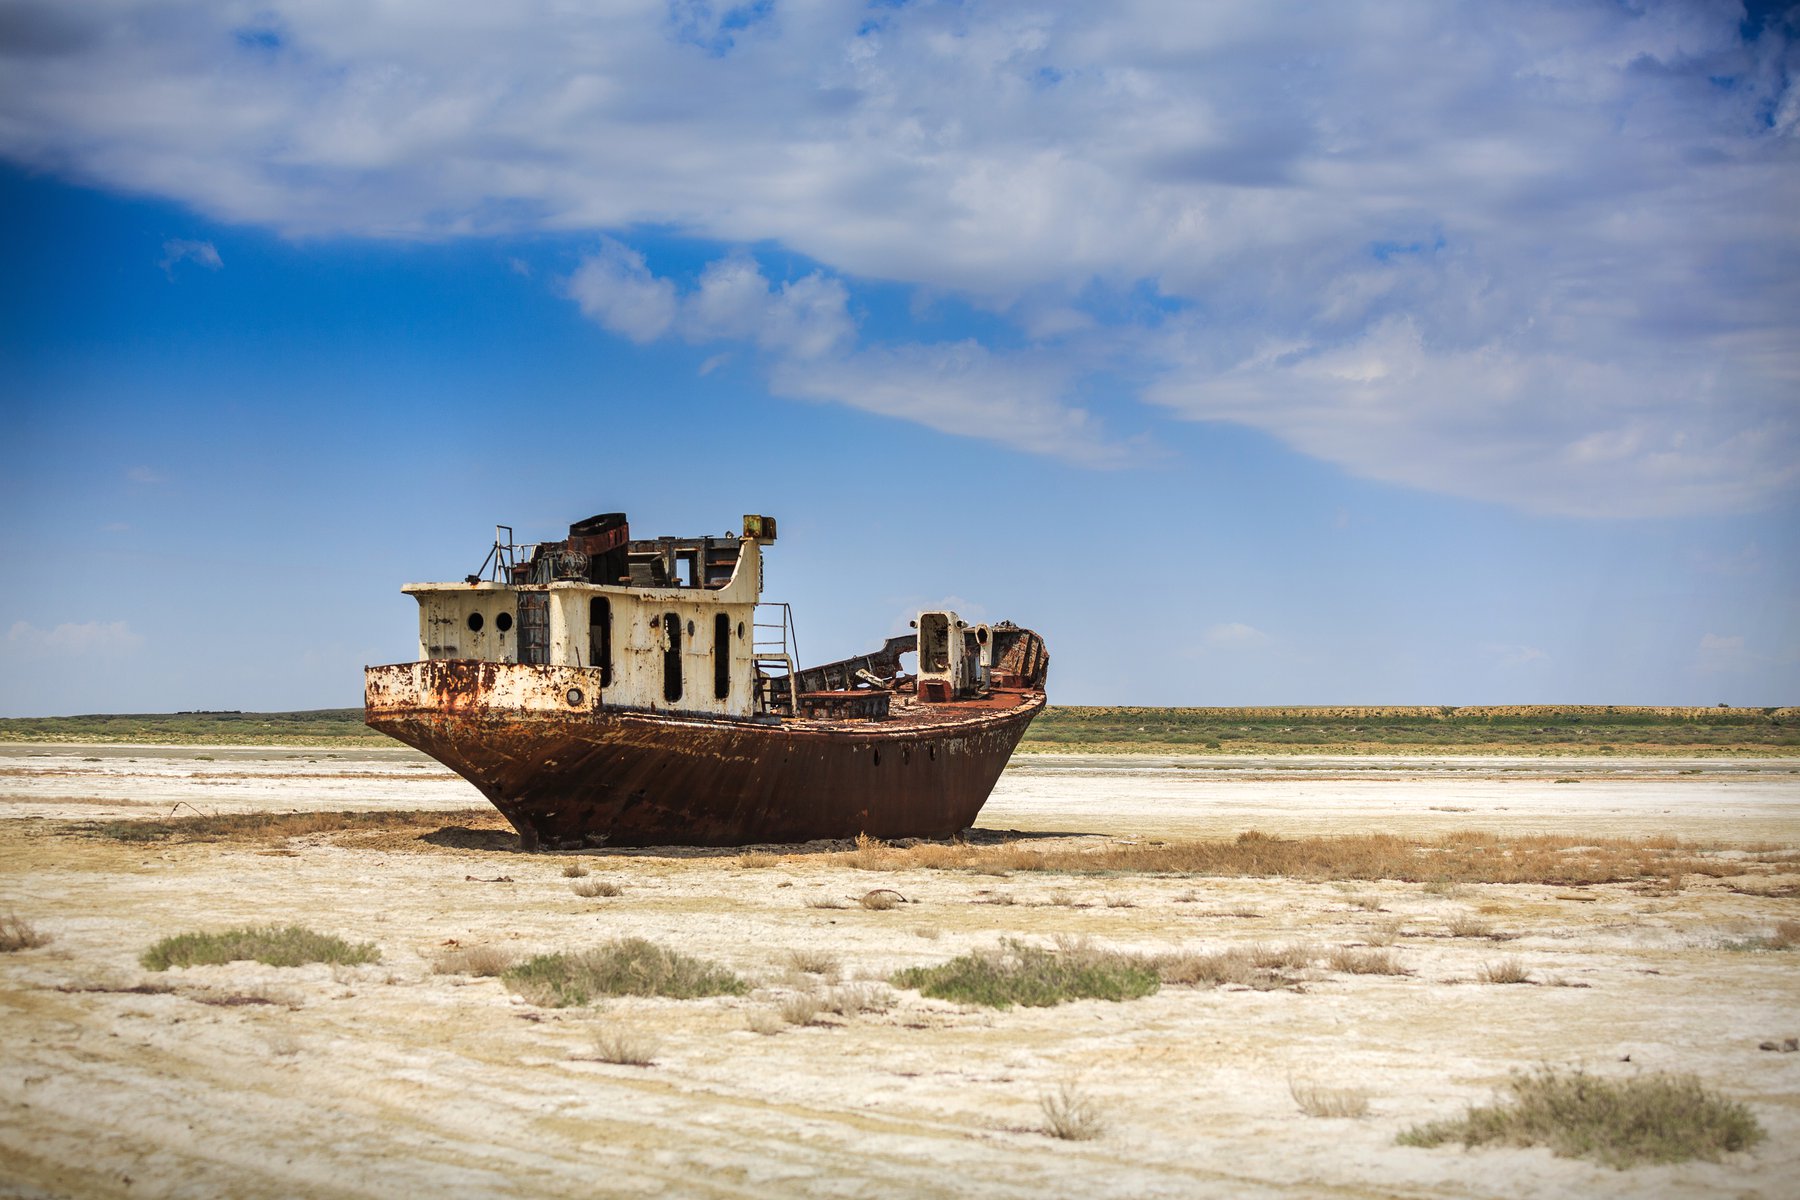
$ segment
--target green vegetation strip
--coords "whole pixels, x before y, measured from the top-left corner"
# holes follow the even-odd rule
[[[1800,708],[1652,707],[1615,706],[1269,707],[1191,708],[1058,706],[1048,707],[1031,725],[1020,747],[1026,752],[1305,753],[1511,752],[1516,753],[1725,753],[1800,754]],[[204,745],[396,746],[396,742],[364,725],[362,708],[289,712],[201,712],[0,719],[0,742],[45,742]]]
[[[504,972],[502,979],[532,1003],[549,1007],[573,1007],[586,1005],[596,997],[609,995],[658,996],[683,999],[742,994],[748,989],[744,980],[720,966],[672,951],[640,938],[626,938],[583,952],[540,955]]]
[[[1138,957],[1103,951],[1058,952],[1009,940],[996,949],[973,952],[934,967],[911,967],[892,976],[895,986],[915,989],[925,996],[1004,1009],[1014,1006],[1046,1007],[1077,999],[1129,1000],[1158,992],[1162,981],[1155,963]]]
[[[1020,746],[1021,751],[1141,753],[1421,753],[1425,752],[1595,754],[1614,753],[1800,753],[1800,708],[1692,708],[1604,706],[1173,708],[1052,706],[1033,721]]]
[[[1672,1163],[1698,1158],[1716,1162],[1723,1153],[1747,1149],[1767,1136],[1748,1107],[1707,1090],[1694,1076],[1653,1074],[1618,1080],[1603,1079],[1578,1070],[1567,1074],[1546,1067],[1532,1073],[1515,1076],[1508,1086],[1511,1099],[1491,1106],[1471,1107],[1462,1118],[1431,1123],[1405,1131],[1397,1138],[1401,1145],[1432,1147],[1454,1142],[1464,1145],[1546,1146],[1559,1156],[1590,1159],[1620,1169],[1647,1163]]]
[[[220,964],[248,960],[278,967],[294,967],[316,962],[353,965],[378,961],[381,953],[373,943],[350,944],[335,936],[318,933],[298,925],[246,927],[213,933],[190,933],[164,938],[140,955],[140,963],[149,970],[161,971],[174,967]]]

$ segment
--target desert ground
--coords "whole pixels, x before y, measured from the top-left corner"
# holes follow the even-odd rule
[[[410,750],[0,745],[0,908],[51,939],[0,957],[0,1194],[30,1196],[1122,1196],[1790,1196],[1800,1175],[1800,1054],[1759,1048],[1800,1035],[1800,950],[1770,948],[1770,931],[1800,916],[1800,759],[1021,756],[1004,775],[957,868],[843,845],[525,855],[471,787]],[[1019,854],[1236,838],[1251,830],[1280,839],[1343,834],[1680,839],[1708,872],[1606,883],[1303,878],[1023,869]],[[1515,1070],[1580,1066],[1600,1076],[1687,1071],[1754,1111],[1768,1139],[1722,1161],[1614,1169],[1536,1149],[1420,1149],[1395,1144],[1401,1130],[1487,1102]],[[886,982],[896,971],[995,946],[1006,938],[1162,954],[1290,947],[1299,965],[1279,987],[1166,985],[1146,998],[1000,1010],[932,999]],[[499,978],[440,972],[449,953],[478,947],[521,957],[593,946],[633,936],[714,961],[748,980],[746,994],[703,999],[611,998],[581,1009],[529,1004]],[[149,971],[138,957],[168,934],[289,921],[380,948],[375,964],[276,968],[250,962]],[[129,825],[242,813],[395,813],[375,822],[130,839]],[[1042,1100],[1069,1092],[1099,1119],[1091,1141],[1050,1137]],[[1367,1099],[1359,1117],[1309,1116],[1295,1097],[1310,1092]],[[1356,974],[1330,965],[1342,949],[1381,951],[1405,974]],[[857,903],[878,888],[905,898],[886,910]],[[578,896],[588,882],[616,884],[617,896]],[[1510,964],[1526,983],[1485,982]],[[650,1065],[613,1063],[623,1045]]]

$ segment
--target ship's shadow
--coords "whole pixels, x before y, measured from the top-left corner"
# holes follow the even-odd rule
[[[795,856],[837,854],[856,849],[857,843],[850,839],[818,840],[799,843],[767,843],[719,847],[675,846],[616,847],[604,845],[525,852],[518,835],[510,829],[453,825],[422,835],[420,841],[439,847],[499,854],[569,854],[625,857],[734,858],[749,853],[776,854]],[[1102,836],[1088,831],[1032,831],[971,829],[954,839],[903,838],[884,843],[900,849],[922,844],[991,846],[1048,839]]]

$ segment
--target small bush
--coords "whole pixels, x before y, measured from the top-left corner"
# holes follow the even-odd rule
[[[746,869],[764,869],[776,866],[781,861],[778,855],[769,853],[747,852],[740,855],[738,859],[738,867]]]
[[[580,878],[586,876],[589,872],[587,867],[579,861],[575,861],[563,866],[562,875],[568,878]]]
[[[531,1003],[554,1007],[581,1006],[600,995],[662,996],[681,999],[740,994],[747,990],[744,980],[717,965],[671,951],[640,938],[625,938],[585,952],[541,955],[506,971],[502,977]]]
[[[850,1018],[866,1012],[886,1012],[894,1006],[895,998],[892,992],[880,984],[866,982],[850,983],[831,989],[823,1001],[824,1008],[840,1016]]]
[[[516,963],[516,957],[512,952],[491,946],[449,947],[434,956],[432,968],[434,974],[449,975],[469,975],[479,977],[499,977]]]
[[[805,901],[806,907],[816,909],[843,909],[848,906],[843,902],[831,897],[813,897]]]
[[[762,1036],[772,1036],[782,1031],[787,1023],[779,1013],[765,1009],[756,1009],[750,1013],[747,1019],[747,1029]]]
[[[1094,1140],[1104,1132],[1104,1122],[1097,1106],[1072,1083],[1065,1083],[1054,1093],[1046,1093],[1039,1100],[1045,1119],[1042,1131],[1050,1136],[1066,1140]]]
[[[1288,1084],[1291,1097],[1306,1116],[1318,1118],[1360,1118],[1367,1114],[1369,1107],[1367,1094],[1359,1089],[1346,1089],[1330,1088],[1315,1084],[1299,1084],[1290,1079]]]
[[[1522,984],[1532,982],[1529,972],[1517,958],[1508,958],[1497,962],[1484,964],[1480,970],[1479,977],[1482,982],[1492,984]]]
[[[893,889],[881,888],[871,890],[860,897],[857,902],[862,908],[877,911],[891,910],[900,904],[907,903],[905,897]]]
[[[572,885],[573,892],[578,896],[584,898],[607,897],[616,897],[622,894],[622,888],[617,884],[606,880],[586,879]]]
[[[1452,938],[1490,938],[1493,932],[1491,924],[1472,914],[1463,913],[1455,916],[1447,923],[1446,930]]]
[[[1156,961],[1158,972],[1164,983],[1191,986],[1241,986],[1265,991],[1294,986],[1296,981],[1289,973],[1307,968],[1317,953],[1312,947],[1294,944],[1280,947],[1257,945],[1207,953],[1185,952],[1161,956]]]
[[[1723,1153],[1747,1149],[1763,1139],[1766,1133],[1746,1106],[1710,1092],[1694,1076],[1653,1074],[1611,1081],[1577,1070],[1566,1074],[1547,1067],[1514,1077],[1507,1086],[1511,1098],[1489,1106],[1471,1106],[1462,1118],[1420,1125],[1398,1135],[1401,1145],[1432,1147],[1456,1141],[1467,1147],[1496,1143],[1511,1146],[1546,1146],[1559,1156],[1591,1159],[1620,1170],[1643,1163],[1671,1163],[1696,1158],[1717,1162]]]
[[[841,963],[836,956],[824,950],[794,948],[784,955],[786,964],[789,968],[800,973],[834,977],[841,971]]]
[[[996,949],[972,952],[935,967],[914,967],[897,973],[891,980],[897,986],[916,989],[926,996],[1004,1009],[1016,1004],[1032,1007],[1045,1007],[1076,999],[1126,1000],[1151,995],[1160,988],[1161,978],[1155,961],[1138,956],[1099,950],[1081,943],[1053,951],[1009,939]]]
[[[654,1038],[638,1032],[617,1027],[609,1027],[594,1031],[593,1038],[594,1056],[600,1061],[612,1064],[645,1067],[652,1066],[658,1046]]]
[[[52,940],[50,935],[41,932],[27,921],[11,913],[0,918],[0,953],[10,953],[40,947]]]
[[[317,962],[355,966],[380,960],[380,951],[371,943],[350,944],[335,936],[321,934],[297,925],[271,926],[238,928],[217,933],[189,933],[162,939],[139,956],[141,964],[149,970],[162,971],[176,966],[215,965],[248,959],[275,967],[292,967]]]
[[[1398,961],[1392,951],[1383,949],[1360,949],[1349,947],[1338,947],[1328,955],[1327,964],[1331,970],[1358,975],[1404,975],[1409,973]]]
[[[790,1025],[804,1026],[815,1024],[824,1007],[818,996],[809,992],[802,992],[784,998],[778,1006],[777,1011],[782,1020]]]

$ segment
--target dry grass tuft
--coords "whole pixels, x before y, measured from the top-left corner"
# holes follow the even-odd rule
[[[1774,847],[1745,850],[1745,858],[1720,858],[1714,848],[1670,838],[1579,838],[1547,834],[1509,836],[1469,830],[1429,840],[1381,834],[1283,838],[1252,831],[1226,841],[1170,841],[1162,844],[1118,842],[1095,848],[1033,848],[1012,841],[995,846],[929,843],[895,847],[863,836],[854,849],[828,856],[839,864],[865,870],[946,869],[989,872],[1150,873],[1224,877],[1421,882],[1428,894],[1454,897],[1465,884],[1534,883],[1560,886],[1667,879],[1689,874],[1720,878],[1749,873],[1800,874],[1800,861]]]
[[[318,933],[297,925],[271,926],[243,927],[215,933],[189,933],[162,939],[139,956],[142,966],[158,972],[173,967],[220,964],[248,960],[278,967],[292,967],[317,962],[353,966],[380,960],[380,951],[371,943],[350,944],[335,936]]]
[[[1054,1093],[1045,1093],[1040,1099],[1040,1106],[1044,1115],[1043,1133],[1058,1139],[1080,1141],[1097,1139],[1104,1131],[1104,1121],[1096,1104],[1082,1093],[1078,1085],[1072,1082],[1065,1082]]]
[[[589,874],[588,868],[581,861],[577,860],[564,865],[561,874],[567,878],[580,878]]]
[[[49,943],[53,937],[36,929],[30,922],[10,913],[0,918],[0,953],[9,953],[40,947]]]
[[[781,861],[780,856],[771,853],[757,852],[745,852],[738,857],[737,863],[740,868],[747,869],[766,869],[778,865]]]
[[[876,911],[886,911],[908,902],[905,896],[895,890],[886,888],[877,888],[867,892],[857,899],[858,905],[864,909]]]
[[[577,896],[585,898],[606,897],[616,897],[622,894],[622,888],[617,884],[607,880],[587,879],[572,885],[572,890]]]
[[[625,938],[585,952],[541,955],[506,971],[503,978],[531,1003],[552,1007],[582,1006],[598,995],[661,996],[682,999],[741,994],[748,988],[741,978],[717,965],[676,952],[639,938]]]
[[[1717,1162],[1723,1154],[1750,1148],[1767,1136],[1748,1107],[1707,1090],[1694,1076],[1652,1074],[1617,1080],[1603,1079],[1578,1070],[1566,1074],[1545,1066],[1530,1074],[1515,1075],[1508,1085],[1510,1099],[1488,1106],[1470,1107],[1462,1118],[1430,1123],[1404,1131],[1397,1140],[1403,1145],[1429,1147],[1456,1142],[1468,1147],[1495,1143],[1510,1146],[1547,1146],[1558,1156],[1590,1159],[1621,1170],[1644,1163],[1674,1163],[1696,1158]]]
[[[610,1064],[643,1067],[654,1066],[654,1058],[659,1046],[654,1038],[642,1032],[615,1026],[595,1030],[592,1037],[595,1059]]]
[[[765,1009],[755,1009],[747,1017],[747,1029],[762,1036],[772,1036],[782,1031],[788,1024],[778,1012]]]
[[[778,1005],[776,1010],[782,1021],[789,1025],[804,1026],[816,1024],[824,1008],[822,1001],[816,994],[809,992],[800,992],[784,998]]]
[[[491,946],[456,947],[441,949],[433,958],[432,973],[446,975],[467,975],[479,977],[500,977],[517,962],[514,952]]]
[[[1294,987],[1299,981],[1292,973],[1306,969],[1317,955],[1315,948],[1299,944],[1278,947],[1263,945],[1233,948],[1209,953],[1185,952],[1164,955],[1155,960],[1160,977],[1166,984],[1189,986],[1234,986],[1265,990]]]
[[[841,972],[841,962],[835,955],[823,950],[794,948],[787,951],[784,957],[785,964],[794,971],[802,973],[835,978]]]
[[[1046,1007],[1077,999],[1127,1000],[1153,994],[1162,984],[1157,959],[1099,949],[1084,942],[1066,943],[1052,950],[1009,939],[996,948],[972,952],[935,967],[912,967],[891,977],[894,985],[918,990],[925,996],[1004,1009],[1016,1004],[1032,1007]]]
[[[842,909],[848,907],[845,903],[832,897],[812,897],[805,900],[805,906],[814,909],[825,909],[829,910]]]
[[[1491,984],[1523,984],[1532,982],[1530,973],[1518,958],[1508,958],[1495,962],[1484,964],[1478,973],[1481,982]]]
[[[1360,910],[1374,912],[1383,911],[1383,898],[1378,895],[1369,893],[1347,896],[1346,901],[1352,907]]]
[[[1290,1078],[1288,1085],[1291,1097],[1306,1116],[1317,1118],[1359,1118],[1367,1115],[1369,1108],[1368,1094],[1360,1089],[1331,1088],[1315,1084],[1300,1084]]]
[[[1385,949],[1362,949],[1351,947],[1336,947],[1327,955],[1327,966],[1334,971],[1358,975],[1406,975],[1411,973],[1400,965],[1394,953]]]
[[[870,982],[853,982],[829,990],[823,1001],[823,1008],[845,1018],[853,1017],[866,1012],[886,1012],[894,1006],[896,998],[891,990],[882,984]]]

